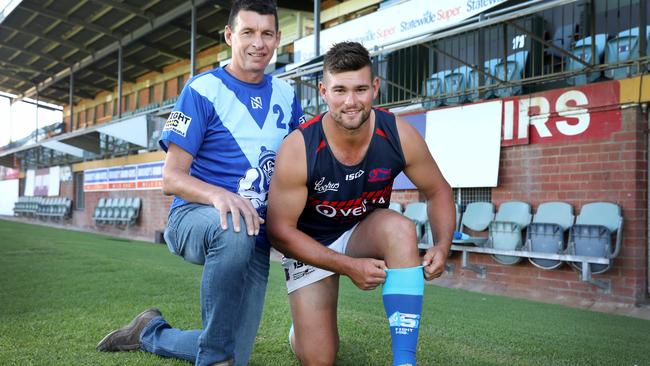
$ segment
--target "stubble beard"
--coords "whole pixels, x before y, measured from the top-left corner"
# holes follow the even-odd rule
[[[335,113],[331,113],[333,119],[337,125],[345,131],[351,133],[360,130],[362,126],[368,122],[370,115],[370,110],[363,109],[360,114],[360,121],[357,123],[353,123],[357,121],[356,120],[351,123],[345,121],[345,113],[343,112]]]

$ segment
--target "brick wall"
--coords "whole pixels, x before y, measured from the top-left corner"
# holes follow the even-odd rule
[[[164,230],[167,222],[167,215],[172,198],[163,195],[162,190],[157,189],[155,190],[138,190],[122,191],[88,192],[85,195],[85,209],[82,211],[74,211],[71,226],[122,237],[133,238],[149,241],[154,241],[156,231],[160,230]],[[121,225],[114,226],[109,224],[97,225],[93,222],[92,217],[95,208],[102,197],[109,198],[116,198],[141,197],[141,209],[139,217],[135,225],[128,227]]]
[[[84,209],[76,210],[75,205],[74,185],[73,180],[61,183],[59,196],[73,199],[72,210],[72,218],[64,221],[50,220],[44,222],[72,229],[102,233],[115,236],[153,242],[155,238],[155,231],[164,230],[167,222],[167,214],[173,197],[166,197],[160,189],[146,190],[85,192]],[[139,217],[135,225],[128,227],[124,225],[96,225],[92,218],[95,208],[102,197],[106,198],[141,197],[141,209]],[[43,223],[43,219],[31,218],[22,218],[26,221],[37,223]],[[20,184],[23,193],[24,179],[21,179]]]
[[[151,99],[151,103],[161,103],[163,99],[162,97],[163,91],[163,83],[159,83],[154,86],[154,95],[152,101]]]
[[[540,203],[548,201],[564,201],[573,205],[576,216],[584,203],[599,201],[614,202],[621,207],[624,219],[622,249],[609,271],[593,278],[611,282],[611,294],[592,285],[579,281],[579,274],[566,264],[555,270],[542,270],[535,267],[524,258],[519,264],[508,266],[498,264],[488,255],[470,254],[470,263],[486,265],[488,274],[482,279],[474,272],[460,268],[460,253],[454,253],[449,260],[455,265],[454,273],[445,275],[439,282],[444,285],[558,302],[589,304],[598,302],[632,304],[646,300],[648,255],[647,228],[648,217],[647,206],[647,146],[645,133],[647,117],[637,108],[622,109],[622,129],[605,140],[588,140],[503,147],[501,153],[498,187],[492,189],[492,201],[497,206],[505,201],[518,200],[529,202],[535,210]],[[413,191],[395,191],[391,199],[403,203],[421,200],[418,193]]]

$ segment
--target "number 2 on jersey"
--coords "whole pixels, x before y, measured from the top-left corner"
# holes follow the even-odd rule
[[[276,122],[276,126],[281,129],[286,129],[286,123],[283,123],[284,115],[282,108],[277,104],[276,103],[273,107],[273,112],[274,114],[278,114],[278,117]]]

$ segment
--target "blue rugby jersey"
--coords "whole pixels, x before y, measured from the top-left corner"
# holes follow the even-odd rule
[[[323,114],[301,125],[300,130],[304,136],[307,161],[307,177],[308,193],[307,204],[298,220],[298,228],[325,246],[335,241],[339,236],[359,222],[376,208],[387,208],[390,202],[393,180],[404,168],[405,162],[397,129],[395,117],[392,113],[373,107],[375,115],[375,130],[364,158],[359,164],[352,166],[344,165],[337,160],[330,149],[322,127]]]
[[[292,87],[285,82],[267,75],[259,84],[246,83],[235,78],[221,67],[201,74],[189,80],[178,99],[163,129],[159,143],[166,152],[171,141],[193,156],[190,175],[208,183],[222,187],[249,199],[262,217],[266,216],[267,198],[270,178],[274,169],[276,151],[284,137],[304,119],[303,113]],[[170,209],[188,203],[179,197],[175,197]]]

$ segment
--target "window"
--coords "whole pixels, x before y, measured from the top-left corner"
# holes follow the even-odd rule
[[[132,95],[128,95],[123,97],[123,111],[129,111],[130,107],[130,96]]]
[[[74,172],[74,181],[75,201],[74,199],[75,206],[75,210],[84,210],[85,206],[84,182],[84,175],[83,171],[79,172]]]
[[[183,75],[179,75],[177,79],[177,94],[180,95],[182,88],[183,90],[184,84],[184,77]]]
[[[151,104],[155,102],[155,97],[154,86],[153,84],[149,86],[149,95],[148,104]]]
[[[491,193],[491,187],[480,187],[478,188],[453,188],[454,196],[454,201],[460,205],[461,211],[465,211],[464,210],[467,204],[474,202],[491,202],[492,198]]]
[[[113,108],[112,113],[113,115],[117,115],[118,114],[117,105],[117,101],[118,103],[117,99],[114,99],[113,102]]]

